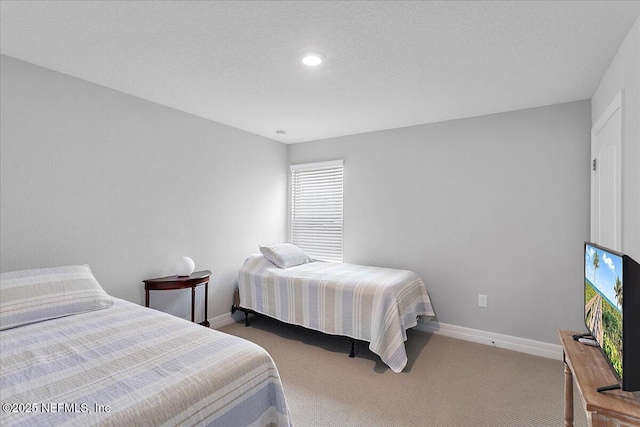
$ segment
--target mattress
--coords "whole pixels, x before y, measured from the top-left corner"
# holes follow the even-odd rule
[[[261,255],[255,255],[248,257],[239,272],[238,286],[241,306],[287,323],[299,325],[329,334],[346,336],[370,342],[369,349],[376,354],[396,373],[401,372],[407,364],[407,356],[404,343],[407,339],[406,330],[417,325],[418,316],[430,317],[435,315],[425,284],[417,274],[411,271],[349,264],[315,261],[284,269],[279,268]]]
[[[190,426],[290,426],[291,422],[280,378],[274,362],[265,350],[251,342],[115,298],[112,307],[7,329],[0,332],[0,393],[3,406],[0,421],[1,426],[31,426],[52,425],[67,426],[109,425]]]

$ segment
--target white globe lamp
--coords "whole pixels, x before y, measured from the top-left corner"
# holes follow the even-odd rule
[[[195,268],[195,263],[191,258],[187,257],[182,257],[175,263],[174,268],[175,273],[179,276],[188,276],[192,274]]]

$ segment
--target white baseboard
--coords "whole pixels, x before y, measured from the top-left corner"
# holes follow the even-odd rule
[[[214,329],[218,329],[222,327],[233,323],[237,321],[232,317],[231,313],[228,313],[207,319],[210,323],[210,328]]]
[[[449,337],[497,347],[557,360],[562,360],[562,347],[559,345],[506,335],[442,323],[432,320],[424,323],[421,320],[415,328],[419,330]],[[211,329],[217,329],[233,323],[237,321],[229,312],[209,319]]]
[[[415,329],[423,331],[458,339],[474,342],[529,354],[557,360],[562,360],[563,353],[561,345],[548,343],[490,332],[432,321],[429,321],[425,323],[419,322]]]

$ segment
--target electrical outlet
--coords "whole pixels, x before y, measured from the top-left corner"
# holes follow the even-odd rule
[[[483,295],[481,293],[478,297],[478,306],[480,307],[487,308],[487,295]]]

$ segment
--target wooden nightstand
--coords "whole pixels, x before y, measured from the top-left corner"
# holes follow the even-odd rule
[[[191,321],[195,323],[195,292],[197,285],[205,284],[204,309],[204,322],[198,323],[209,328],[210,324],[207,319],[208,301],[208,285],[211,272],[210,270],[195,272],[188,276],[170,276],[158,278],[143,280],[145,287],[145,305],[149,308],[149,291],[171,290],[191,288]]]

